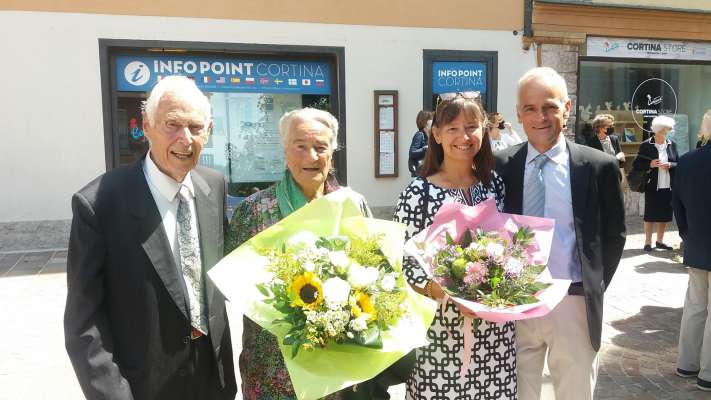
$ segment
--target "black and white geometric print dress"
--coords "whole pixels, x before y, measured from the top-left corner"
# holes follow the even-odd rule
[[[442,316],[440,306],[427,335],[430,345],[416,349],[416,364],[407,382],[406,400],[486,400],[517,399],[515,336],[515,326],[513,322],[497,324],[481,321],[474,335],[474,341],[469,369],[464,380],[460,378],[460,352],[464,344],[464,338],[461,327],[462,317],[456,306],[449,301]],[[466,204],[463,190],[442,188],[428,182],[428,193],[424,193],[425,179],[417,177],[401,192],[393,220],[406,224],[406,239],[418,233],[433,222],[433,217],[443,204],[454,202]],[[489,198],[495,198],[500,212],[503,208],[504,192],[504,180],[492,171],[492,183],[486,187],[480,183],[469,188],[473,205],[477,204]],[[405,259],[403,269],[408,282],[423,288],[429,278],[423,268],[411,260]],[[422,213],[425,202],[425,196],[429,196],[428,206],[424,227]]]

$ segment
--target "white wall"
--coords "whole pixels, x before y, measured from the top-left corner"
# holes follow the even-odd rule
[[[514,121],[515,87],[518,78],[535,64],[535,53],[521,50],[521,37],[510,32],[265,22],[187,18],[140,17],[80,14],[21,12],[0,12],[0,107],[4,128],[0,153],[0,181],[6,189],[0,200],[0,221],[15,221],[71,218],[70,196],[91,179],[105,171],[104,144],[98,46],[98,38],[150,40],[339,46],[345,48],[346,103],[348,168],[349,185],[366,196],[372,207],[394,205],[399,193],[410,180],[407,168],[407,152],[412,134],[416,129],[414,119],[422,104],[422,49],[499,51],[498,108],[509,120]],[[372,90],[400,90],[399,178],[373,178],[373,117]]]

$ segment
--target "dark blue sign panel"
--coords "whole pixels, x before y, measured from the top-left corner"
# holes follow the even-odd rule
[[[150,91],[157,81],[166,76],[175,75],[183,75],[193,79],[201,90],[212,92],[244,92],[277,93],[330,94],[330,69],[328,63],[318,62],[258,60],[180,56],[116,56],[116,79],[118,91],[132,91],[145,92]]]
[[[432,73],[432,86],[434,94],[457,92],[479,91],[482,96],[486,93],[486,64],[477,62],[433,62]]]

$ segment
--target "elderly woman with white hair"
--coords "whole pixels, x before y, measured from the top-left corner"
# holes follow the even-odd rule
[[[332,158],[337,146],[338,122],[329,112],[311,108],[304,108],[285,113],[279,121],[279,129],[286,162],[286,169],[282,180],[271,186],[248,197],[236,207],[225,237],[225,251],[229,252],[259,233],[313,200],[340,189],[332,172]],[[245,317],[243,335],[243,346],[239,359],[239,363],[244,399],[277,399],[284,400],[296,398],[276,337]],[[329,399],[343,399],[355,393],[353,389],[346,389],[325,397]],[[363,197],[351,191],[360,205],[363,215],[370,216],[370,211]]]
[[[676,144],[672,141],[666,138],[667,134],[674,129],[675,120],[666,116],[658,116],[653,119],[651,126],[654,135],[642,143],[633,165],[634,169],[650,171],[645,190],[644,226],[645,236],[644,251],[652,251],[651,241],[653,225],[657,223],[655,248],[665,250],[673,249],[663,242],[666,224],[672,221],[673,212],[671,202],[675,167],[678,159]]]

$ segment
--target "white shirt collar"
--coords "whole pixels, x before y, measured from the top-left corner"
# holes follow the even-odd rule
[[[550,149],[544,153],[548,158],[558,164],[562,165],[566,165],[568,161],[567,143],[563,135],[561,134],[557,143]],[[540,154],[528,141],[527,148],[528,148],[526,160],[526,165],[530,162]]]
[[[150,156],[150,149],[144,160],[144,170],[148,179],[150,184],[154,185],[158,190],[158,192],[168,200],[172,202],[176,197],[182,185],[186,186],[190,193],[191,197],[195,197],[194,193],[194,188],[191,177],[191,173],[188,173],[182,183],[178,182],[160,170]]]

